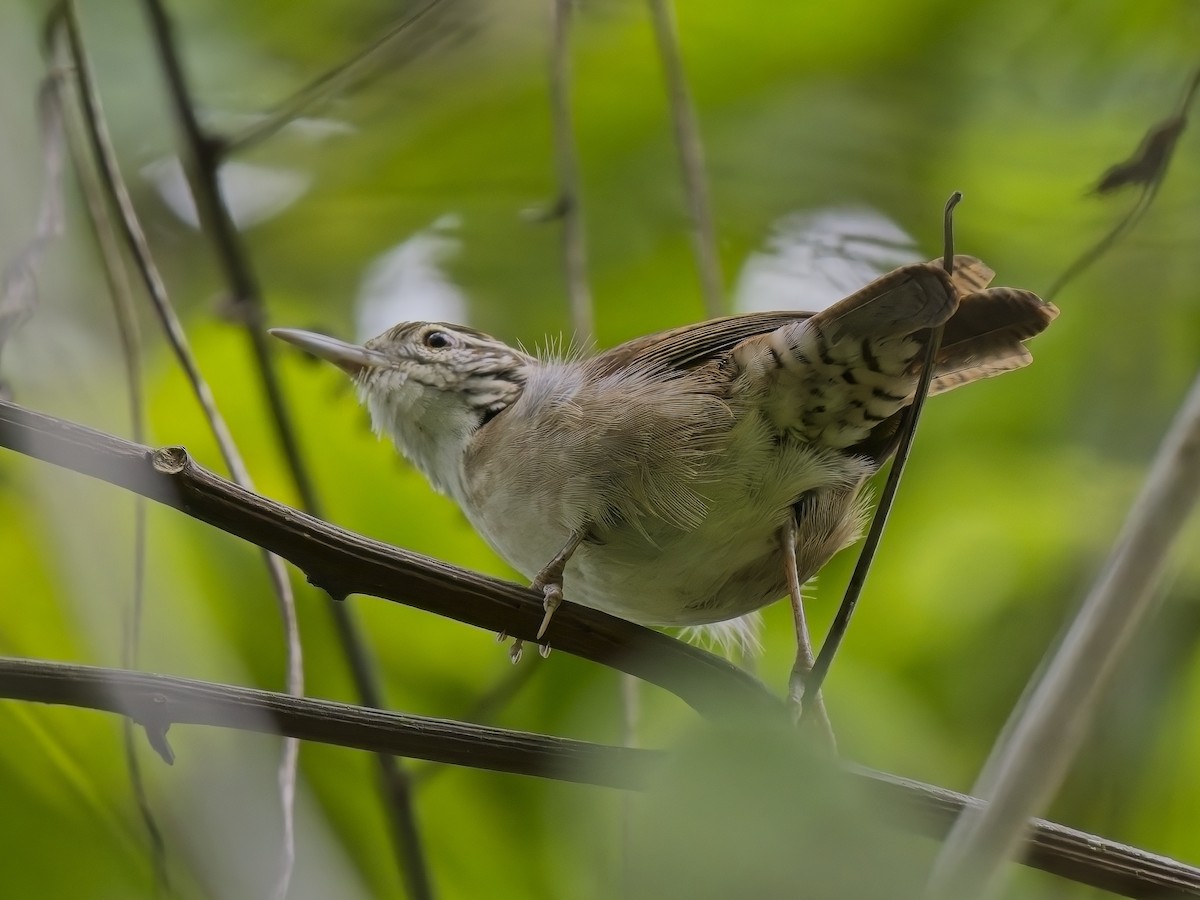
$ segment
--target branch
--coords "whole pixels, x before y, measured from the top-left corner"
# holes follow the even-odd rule
[[[692,227],[693,246],[708,318],[714,318],[724,314],[723,283],[710,198],[705,173],[702,140],[681,57],[672,0],[649,0],[655,35],[667,86],[669,106],[681,171]]]
[[[989,801],[987,806],[961,818],[937,862],[929,892],[934,897],[989,896],[1003,863],[1021,840],[1028,815],[1045,807],[1058,789],[1086,735],[1120,659],[1161,595],[1168,560],[1200,498],[1200,377],[1199,373],[1161,444],[1148,477],[1129,514],[1107,562],[1062,641],[1047,657],[1006,725],[976,783],[978,792]]]
[[[1200,868],[1036,817],[1028,821],[1028,831],[1012,861],[1121,896],[1159,900],[1171,897],[1200,897]],[[961,813],[980,811],[986,804],[977,798],[897,776],[851,765],[848,770],[863,778],[868,794],[887,810],[894,810],[900,823],[906,827],[940,840],[946,837]]]
[[[57,78],[56,98],[67,125],[68,144],[86,209],[113,312],[121,349],[132,439],[140,443],[145,439],[146,417],[141,358],[141,338],[133,287],[105,193],[95,163],[86,150],[78,119],[80,103],[72,98],[73,79]],[[145,498],[136,495],[133,499],[133,555],[132,578],[121,652],[122,665],[127,668],[137,668],[144,607],[147,548],[147,504]],[[165,893],[170,891],[165,842],[145,788],[135,731],[127,718],[123,721],[122,742],[133,795],[149,841],[156,887]],[[47,48],[51,57],[57,60],[58,48]],[[77,118],[66,117],[66,110],[76,110]]]
[[[806,715],[824,713],[820,691],[833,660],[846,634],[850,619],[858,603],[893,506],[901,478],[909,457],[924,404],[927,399],[936,364],[936,356],[943,338],[944,326],[938,326],[925,333],[926,347],[912,401],[905,411],[898,429],[899,436],[890,470],[882,488],[871,523],[857,558],[841,602],[818,654],[802,680],[803,695],[813,695],[816,701],[805,710]],[[953,274],[954,265],[953,212],[962,199],[961,191],[953,191],[945,206],[943,223],[944,237],[942,268],[949,275]]]
[[[570,39],[573,0],[550,0],[552,21],[550,88],[554,154],[559,193],[556,207],[561,212],[564,267],[575,341],[583,346],[592,339],[594,330],[592,300],[587,277],[586,245],[579,160],[573,129],[570,96],[571,72]]]
[[[182,447],[155,450],[0,400],[0,446],[94,477],[146,496],[287,559],[303,571],[310,582],[340,599],[352,593],[369,594],[490,630],[533,641],[544,613],[540,595],[529,589],[480,575],[355,534],[244,489],[194,463]],[[655,631],[589,608],[567,603],[556,615],[551,635],[555,648],[657,683],[709,717],[734,716],[744,712],[782,713],[783,704],[753,677],[720,658]]]
[[[303,114],[305,110],[361,82],[379,66],[381,58],[397,37],[433,10],[442,0],[430,0],[386,30],[379,37],[353,56],[327,71],[281,102],[258,122],[224,141],[220,148],[223,157],[246,149],[268,138]]]
[[[305,697],[144,672],[45,661],[0,657],[0,697],[101,710],[129,717],[153,733],[163,736],[171,724],[205,725],[268,734],[493,771],[628,789],[645,788],[650,772],[663,755],[448,720],[436,719]]]
[[[210,242],[234,309],[252,348],[258,380],[262,386],[276,436],[305,511],[316,516],[321,515],[316,491],[300,450],[281,384],[266,342],[262,293],[247,251],[219,186],[221,155],[219,142],[204,132],[196,113],[196,106],[186,78],[172,23],[161,0],[143,0],[164,74],[170,103],[184,149],[182,155],[204,235]],[[378,759],[381,788],[401,874],[413,900],[428,900],[434,895],[413,804],[409,777],[393,756],[381,755]],[[336,632],[360,701],[377,708],[386,706],[374,663],[349,608],[337,603],[330,606]]]
[[[57,91],[61,81],[60,73],[50,73],[43,81],[38,94],[38,117],[44,169],[44,185],[34,233],[24,246],[0,267],[0,350],[32,315],[37,304],[37,270],[48,249],[63,234],[64,224],[62,188],[65,135],[62,110],[57,101]],[[6,390],[0,382],[0,391]]]
[[[171,724],[200,724],[261,733],[278,733],[294,738],[380,753],[389,753],[479,769],[626,789],[643,789],[668,757],[664,751],[616,747],[465,723],[383,711],[335,702],[168,676],[47,661],[0,658],[0,697],[102,710],[128,716],[161,733]],[[1200,896],[1200,869],[1044,820],[1032,820],[1030,835],[1023,849],[1023,864],[1128,897]],[[846,775],[860,783],[888,817],[903,828],[937,839],[943,837],[963,808],[976,808],[982,801],[961,794],[856,766],[847,766]]]
[[[1135,227],[1149,211],[1166,176],[1176,145],[1187,123],[1188,110],[1200,86],[1200,68],[1193,74],[1179,106],[1174,114],[1152,126],[1144,136],[1141,144],[1131,158],[1108,168],[1093,192],[1097,197],[1131,184],[1141,184],[1141,190],[1135,203],[1110,231],[1073,261],[1044,294],[1045,300],[1052,300],[1071,282],[1107,253],[1118,241]]]

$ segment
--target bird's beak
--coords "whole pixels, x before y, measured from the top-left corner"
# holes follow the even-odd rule
[[[269,330],[270,334],[336,365],[352,377],[357,377],[367,369],[390,364],[389,358],[380,352],[324,335],[303,330],[286,328],[274,328]]]

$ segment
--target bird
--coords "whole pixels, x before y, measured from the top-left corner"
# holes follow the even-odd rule
[[[650,626],[710,626],[743,618],[789,593],[788,567],[801,584],[860,535],[869,507],[863,487],[897,448],[903,411],[913,402],[927,344],[938,327],[943,335],[933,361],[931,395],[1022,367],[1032,360],[1025,342],[1043,331],[1059,311],[1028,290],[987,287],[995,273],[977,258],[958,254],[948,272],[942,260],[899,267],[818,313],[789,310],[728,316],[651,334],[594,354],[534,355],[467,326],[438,322],[402,322],[360,345],[299,329],[271,328],[271,334],[339,367],[352,378],[377,435],[386,436],[438,491],[452,498],[485,541],[543,594],[545,615],[537,638],[542,642],[563,599]]]

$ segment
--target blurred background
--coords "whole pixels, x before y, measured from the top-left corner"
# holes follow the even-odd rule
[[[728,308],[813,308],[906,261],[939,255],[942,203],[958,188],[957,249],[985,258],[1003,284],[1043,291],[1136,202],[1137,189],[1089,197],[1102,171],[1130,155],[1149,126],[1173,113],[1197,64],[1200,9],[1186,2],[869,1],[817,4],[678,2],[678,39],[700,123]],[[931,401],[875,570],[825,693],[845,756],[888,771],[967,791],[1022,688],[1100,569],[1156,446],[1200,361],[1200,135],[1186,131],[1153,207],[1133,232],[1055,298],[1063,315],[1033,346],[1033,367]],[[230,158],[221,181],[263,288],[270,322],[363,339],[404,318],[461,321],[530,348],[571,334],[558,222],[539,215],[557,198],[548,84],[550,0],[445,0],[391,44],[370,77]],[[622,895],[892,896],[929,863],[935,843],[873,832],[870,815],[810,784],[788,734],[710,731],[674,696],[641,687],[637,742],[680,751],[668,778],[631,802],[602,789],[415,764],[418,819],[438,896],[605,897]],[[635,0],[584,0],[572,24],[573,110],[598,346],[704,318],[659,53],[646,5]],[[295,504],[243,331],[229,321],[219,276],[182,175],[161,75],[140,3],[83,4],[83,31],[125,176],[196,352],[262,493]],[[1050,818],[1199,864],[1200,529],[1193,527],[1157,616],[1141,634]],[[123,761],[118,720],[92,712],[0,702],[0,852],[9,896],[123,897],[153,894],[152,864]],[[120,491],[7,452],[0,455],[0,654],[117,665],[133,574],[133,499]],[[481,698],[517,677],[511,699],[486,714],[491,724],[613,743],[623,734],[619,675],[560,653],[511,665],[490,634],[368,597],[352,597],[393,709],[448,718],[478,717]],[[257,550],[170,510],[151,507],[142,668],[279,690],[284,682],[281,626]],[[205,126],[229,136],[418,8],[390,2],[183,0],[169,4]],[[315,486],[333,523],[462,566],[514,579],[453,506],[371,433],[343,375],[279,346],[277,356]],[[173,769],[147,753],[143,761],[177,896],[263,897],[273,877],[278,831],[273,771],[276,739],[177,726]],[[39,305],[0,359],[0,375],[18,402],[121,435],[130,430],[118,337],[77,188],[68,180],[66,233],[39,266]],[[404,897],[369,755],[310,744],[302,748],[295,897]],[[0,257],[13,258],[33,233],[44,179],[36,110],[44,3],[7,0],[0,7]],[[223,471],[209,432],[145,304],[141,304],[150,443],[185,445],[202,464]],[[355,699],[324,596],[295,574],[309,694]],[[793,655],[787,603],[767,609],[763,656],[744,663],[782,694]],[[823,636],[854,560],[843,553],[811,588],[810,623]],[[1021,871],[1008,886],[1012,897],[1098,896],[1050,877]]]

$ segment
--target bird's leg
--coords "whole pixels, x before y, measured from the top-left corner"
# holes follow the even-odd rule
[[[541,640],[547,630],[554,613],[563,601],[562,583],[565,566],[584,539],[588,529],[582,528],[573,534],[565,545],[537,575],[530,586],[534,589],[542,591],[545,614],[537,633],[537,640]],[[517,638],[510,649],[510,658],[514,664],[519,661],[523,646],[523,641]],[[549,654],[549,645],[543,645],[539,650],[544,657]]]
[[[792,608],[797,645],[797,653],[789,678],[789,702],[793,710],[794,718],[799,721],[805,700],[805,681],[813,666],[815,659],[807,626],[796,557],[797,529],[796,509],[789,506],[788,515],[781,532],[781,542],[790,600]],[[817,693],[811,700],[815,721],[822,732],[831,750],[836,751],[836,739],[821,694]]]
[[[544,596],[543,602],[545,615],[536,635],[539,640],[544,636],[555,610],[561,605],[563,599],[562,582],[565,566],[584,538],[587,529],[581,529],[574,533],[563,547],[535,578],[532,583],[533,589],[542,591]]]

